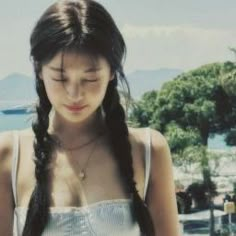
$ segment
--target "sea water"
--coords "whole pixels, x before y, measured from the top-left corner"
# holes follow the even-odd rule
[[[0,132],[5,131],[11,130],[15,130],[15,129],[19,130],[31,127],[32,123],[35,118],[35,115],[31,113],[32,114],[12,114],[8,115],[4,114],[0,114]]]

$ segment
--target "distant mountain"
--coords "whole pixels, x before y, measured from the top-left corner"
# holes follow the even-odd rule
[[[136,99],[141,97],[142,94],[148,91],[153,90],[159,90],[165,82],[169,81],[176,77],[178,75],[182,73],[183,71],[178,69],[174,69],[162,68],[163,69],[155,70],[138,70],[132,73],[127,75],[127,78],[130,86],[131,92],[131,96]]]
[[[21,101],[29,102],[36,99],[36,93],[34,87],[34,80],[31,78],[27,76],[22,74],[14,73],[0,80],[0,108],[5,107],[17,105],[17,104],[23,102]]]

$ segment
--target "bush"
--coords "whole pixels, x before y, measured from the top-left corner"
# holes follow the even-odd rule
[[[176,193],[177,200],[178,212],[180,214],[185,214],[190,213],[191,209],[192,202],[192,198],[191,197],[188,193],[180,191]]]
[[[217,195],[215,183],[211,181],[210,183],[200,182],[195,182],[188,186],[186,192],[191,196],[195,203],[195,207],[199,209],[205,209],[209,208],[210,198],[215,196]]]

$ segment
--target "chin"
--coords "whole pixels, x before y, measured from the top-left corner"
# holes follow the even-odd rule
[[[69,115],[65,117],[63,118],[65,118],[67,122],[74,123],[74,124],[86,121],[92,118],[96,113],[96,111],[95,111],[91,113],[81,114],[77,114]]]

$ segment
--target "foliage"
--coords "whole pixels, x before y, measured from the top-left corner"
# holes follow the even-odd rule
[[[159,94],[158,104],[157,105],[160,109],[153,115],[156,119],[152,120],[159,120],[162,132],[166,132],[167,125],[173,121],[175,121],[181,128],[186,129],[187,127],[197,129],[201,137],[201,143],[206,146],[208,138],[211,133],[223,133],[228,127],[227,115],[231,112],[231,106],[229,98],[225,93],[219,81],[219,77],[224,66],[224,64],[215,63],[215,64],[206,65],[197,69],[181,75],[172,81],[165,84]]]
[[[190,213],[191,209],[192,201],[192,199],[189,193],[184,192],[180,191],[182,192],[177,192],[176,195],[178,209],[178,213],[181,214],[185,214]]]
[[[220,163],[221,157],[222,159],[222,155],[221,153],[217,153],[209,150],[207,152],[208,159],[210,163],[211,169],[211,176],[218,176],[219,174],[219,169],[221,168]]]
[[[129,116],[129,122],[135,125],[132,126],[140,127],[144,127],[151,126],[151,119],[150,119],[157,108],[156,106],[157,102],[158,92],[156,91],[153,91],[145,93],[144,94],[141,99],[142,100],[133,103],[132,110]]]
[[[236,145],[236,122],[234,116],[234,115],[236,112],[236,63],[230,62],[226,62],[225,65],[224,69],[223,69],[220,77],[220,81],[223,88],[225,92],[226,92],[230,99],[232,104],[232,108],[233,112],[232,113],[231,124],[231,128],[227,134],[226,133],[226,138],[225,140],[228,145],[232,145],[232,146]],[[231,50],[236,56],[236,50],[233,48],[231,48]]]
[[[220,77],[220,81],[222,86],[226,92],[230,97],[232,97],[236,96],[236,64],[232,62],[227,62],[223,71]]]
[[[227,135],[225,139],[225,140],[228,145],[232,145],[232,146],[236,144],[235,141],[236,143],[236,128],[231,128],[229,133]]]
[[[170,148],[173,153],[178,153],[179,150],[182,150],[186,148],[186,147],[198,145],[200,143],[201,139],[200,135],[197,129],[189,128],[184,129],[180,127],[177,123],[172,121],[170,124],[168,124],[166,129],[165,136],[166,137],[169,144]]]
[[[181,167],[181,170],[182,168],[184,172],[186,172],[190,173],[192,170],[192,166],[194,166],[194,164],[198,164],[198,169],[201,169],[202,167],[201,163],[203,159],[204,152],[203,151],[204,147],[202,146],[189,146],[180,151],[177,153],[173,153],[172,155],[173,159],[173,163],[177,166]]]
[[[229,61],[227,62],[226,62],[221,74],[220,78],[221,84],[224,89],[229,96],[231,97],[235,97],[236,93],[236,76],[235,78],[236,72],[236,63],[234,62]],[[236,49],[234,48],[230,48],[230,49],[234,54],[236,57]]]
[[[211,182],[210,185],[207,185],[204,181],[202,182],[195,182],[188,186],[188,187],[186,190],[187,193],[189,193],[195,202],[196,208],[201,209],[205,209],[209,207],[209,201],[210,199],[209,194],[214,197],[215,196],[217,196],[216,186],[214,182]]]
[[[188,128],[186,129],[182,129],[179,125],[174,122],[171,122],[167,127],[165,135],[169,144],[172,153],[173,159],[174,164],[177,166],[182,166],[186,172],[188,167],[191,167],[191,165],[197,162],[201,159],[201,153],[199,149],[200,148],[198,144],[200,143],[200,136],[197,130],[195,129]]]
[[[183,151],[190,146],[207,146],[208,138],[212,135],[225,133],[227,143],[233,145],[236,141],[236,132],[234,128],[236,125],[236,112],[233,108],[233,99],[224,91],[222,84],[222,78],[226,75],[234,70],[236,66],[231,62],[215,63],[206,65],[186,73],[179,75],[175,79],[164,84],[162,88],[159,92],[154,91],[148,92],[136,104],[130,115],[130,120],[134,121],[137,127],[150,126],[161,131],[167,138],[172,152],[176,158],[183,156],[183,160],[187,158],[186,154],[191,152],[189,150]],[[189,160],[193,160],[191,156]]]
[[[200,183],[196,183],[188,188],[199,208],[204,208],[210,206],[211,210],[213,216],[212,199],[216,194],[216,186],[211,180],[211,171],[209,165],[209,156],[207,152],[208,138],[212,135],[217,134],[226,134],[226,141],[231,144],[236,144],[236,106],[236,97],[235,93],[236,83],[236,65],[231,62],[217,63],[206,65],[178,76],[173,80],[166,83],[154,98],[150,99],[147,95],[143,105],[138,106],[138,112],[134,113],[133,120],[135,117],[139,126],[148,125],[159,130],[167,136],[173,155],[175,163],[191,163],[200,160],[204,182]],[[212,236],[213,228],[209,228]],[[199,152],[194,152],[194,146]],[[212,218],[211,219],[211,226],[213,227]],[[142,104],[142,100],[138,103]]]

